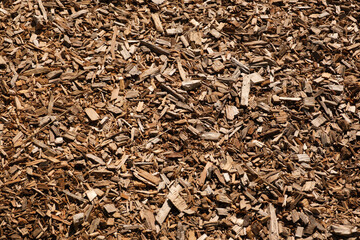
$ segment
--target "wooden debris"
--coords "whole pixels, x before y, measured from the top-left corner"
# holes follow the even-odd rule
[[[283,101],[291,101],[296,102],[301,101],[301,98],[287,97],[280,97],[279,99]]]
[[[269,239],[273,239],[274,240],[279,239],[279,228],[276,213],[274,206],[271,203],[269,206],[270,221],[269,226],[270,236],[269,234]]]
[[[241,105],[244,106],[248,106],[249,104],[249,95],[250,91],[251,77],[249,75],[245,75],[243,79],[241,90]]]
[[[191,80],[189,81],[183,81],[182,84],[182,88],[187,91],[190,91],[195,89],[201,86],[201,80]]]
[[[217,60],[213,63],[212,67],[215,72],[220,72],[224,70],[225,66],[218,60]]]
[[[100,117],[94,109],[90,108],[86,108],[85,111],[87,115],[91,121],[96,121],[100,119]]]
[[[170,53],[169,51],[162,48],[151,43],[144,41],[140,41],[140,44],[143,45],[147,47],[154,52],[158,54],[167,55],[171,54]]]
[[[45,0],[0,1],[0,239],[176,239],[180,240],[229,239],[359,239],[360,80],[359,1],[312,1],[284,0],[257,1],[233,0],[184,1],[145,0],[133,1]]]
[[[266,80],[258,73],[257,72],[250,74],[249,77],[252,84],[258,84],[263,82]]]
[[[143,170],[139,169],[137,172],[140,176],[146,179],[156,185],[158,185],[160,181],[161,180],[157,177]]]
[[[232,120],[236,117],[235,116],[239,114],[239,111],[237,107],[235,106],[226,106],[226,113],[227,119]]]
[[[96,163],[101,165],[105,165],[105,163],[101,158],[96,156],[92,154],[86,154],[86,157],[92,161]]]
[[[77,194],[74,194],[67,190],[63,190],[63,194],[64,193],[68,196],[81,202],[85,202],[86,201],[85,199],[81,197],[76,195]]]
[[[307,97],[305,98],[304,99],[304,106],[313,108],[314,106],[315,108],[316,102],[314,97]]]
[[[117,209],[114,204],[108,204],[104,205],[104,207],[105,211],[109,214],[115,213],[117,210]]]
[[[84,213],[77,213],[79,214],[75,214],[73,217],[73,223],[75,226],[79,226],[84,220],[85,218]]]
[[[358,236],[360,235],[360,231],[356,227],[349,225],[332,225],[331,228],[332,231],[335,235],[343,237],[352,237]]]
[[[315,127],[319,127],[324,123],[327,121],[325,117],[323,115],[319,115],[318,117],[311,121],[311,122]]]
[[[216,141],[218,141],[220,138],[221,134],[217,132],[206,132],[202,134],[201,133],[201,138],[205,140]]]
[[[169,196],[169,199],[176,208],[180,211],[185,211],[183,210],[187,209],[187,205],[184,199],[178,194],[177,195],[173,194]]]
[[[152,18],[154,22],[156,30],[162,33],[164,32],[164,31],[161,20],[160,19],[159,14],[155,13],[151,15]]]
[[[92,201],[96,196],[97,198],[97,194],[95,190],[93,189],[89,189],[91,190],[86,191],[86,194],[89,200],[90,201]]]
[[[7,65],[7,63],[5,59],[1,56],[0,57],[0,67],[6,67]]]
[[[171,209],[170,203],[168,199],[170,198],[175,199],[179,194],[179,193],[182,189],[183,188],[179,185],[175,185],[177,186],[173,186],[169,189],[169,193],[167,197],[167,198],[156,216],[156,221],[161,225],[164,221],[169,213]],[[182,205],[180,205],[180,206],[182,210]]]

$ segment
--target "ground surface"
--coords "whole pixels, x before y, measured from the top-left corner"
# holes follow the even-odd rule
[[[357,1],[311,1],[289,0],[255,1],[215,1],[167,0],[135,1],[18,0],[20,1],[0,1],[0,239],[296,239],[328,239],[359,236],[359,148],[360,128],[359,97],[360,9]]]

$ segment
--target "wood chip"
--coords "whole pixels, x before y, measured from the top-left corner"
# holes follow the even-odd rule
[[[360,51],[359,24],[360,1],[309,1],[287,0],[252,1],[192,1],[139,0],[135,1],[44,0],[14,1],[0,0],[0,239],[191,239],[355,239],[359,237],[359,222],[360,94],[359,65]]]
[[[241,105],[244,106],[248,106],[249,104],[249,97],[250,89],[251,79],[249,75],[245,75],[243,79],[241,90]]]
[[[155,13],[151,15],[152,18],[154,22],[156,30],[162,33],[164,32],[164,31],[161,20],[160,19],[159,14]]]
[[[86,107],[85,112],[91,121],[96,121],[100,119],[100,117],[96,111],[92,108],[87,108]]]
[[[327,121],[325,117],[323,115],[319,115],[318,117],[311,121],[311,122],[315,127],[319,127],[324,123]]]
[[[96,163],[101,165],[105,165],[105,162],[100,158],[92,154],[86,154],[86,157],[92,161]]]
[[[108,204],[104,205],[104,207],[105,211],[109,214],[116,213],[114,212],[118,211],[114,204]]]

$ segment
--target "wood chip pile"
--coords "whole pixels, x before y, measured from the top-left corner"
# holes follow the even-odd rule
[[[130,0],[126,1],[74,0],[2,0],[0,4],[0,239],[172,239],[176,240],[247,239],[318,239],[357,238],[360,234],[360,79],[360,2],[353,0],[206,0]]]

